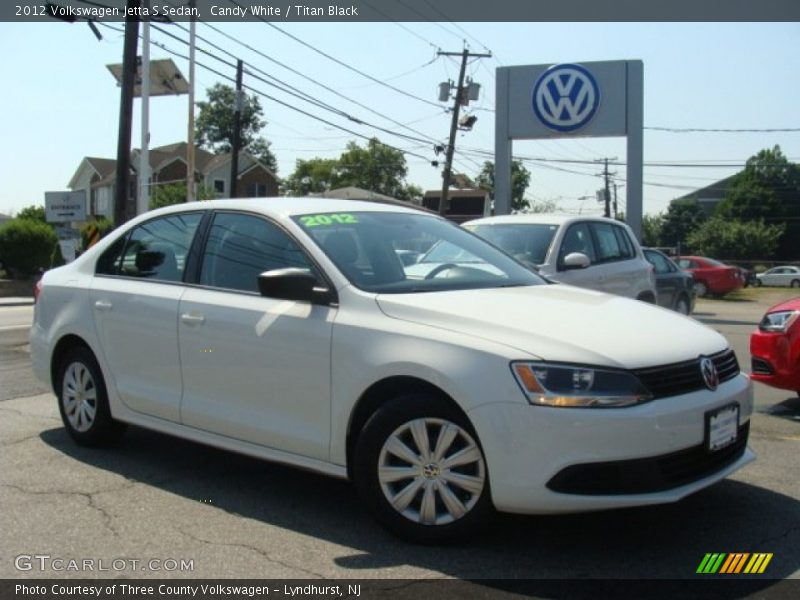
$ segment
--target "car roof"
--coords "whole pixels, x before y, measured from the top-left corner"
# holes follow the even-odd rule
[[[560,225],[575,222],[587,221],[604,222],[620,224],[624,223],[605,217],[556,214],[544,213],[536,213],[522,214],[518,214],[494,216],[477,219],[469,221],[466,224],[551,224]]]
[[[286,217],[307,214],[337,212],[384,212],[433,215],[429,212],[381,202],[311,197],[265,197],[263,198],[243,198],[206,200],[177,204],[152,211],[146,214],[150,216],[195,210],[238,210],[256,212],[271,216]]]

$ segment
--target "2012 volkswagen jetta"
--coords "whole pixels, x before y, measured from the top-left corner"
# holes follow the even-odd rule
[[[397,206],[325,199],[274,198],[191,203],[147,213],[119,228],[72,263],[43,275],[30,338],[35,371],[53,386],[66,430],[77,443],[94,446],[112,442],[128,423],[258,457],[353,480],[363,500],[386,527],[407,539],[431,543],[470,531],[494,509],[516,513],[558,513],[672,502],[718,481],[755,458],[746,446],[753,391],[724,338],[694,320],[635,300],[547,282],[492,245],[436,216]],[[414,264],[407,257],[420,256],[436,245],[449,245],[447,262]]]

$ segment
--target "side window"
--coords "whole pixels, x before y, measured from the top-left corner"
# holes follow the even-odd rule
[[[597,262],[607,262],[620,260],[626,257],[623,250],[620,246],[619,238],[614,231],[618,228],[610,224],[604,223],[592,223],[592,228],[594,232],[597,246]]]
[[[149,221],[135,228],[128,237],[118,268],[117,275],[161,281],[174,282],[182,281],[187,256],[195,233],[202,217],[201,213],[191,213],[157,218]]]
[[[686,269],[695,268],[692,266],[692,262],[688,259],[679,259],[677,262],[678,266],[682,269]]]
[[[628,232],[622,227],[614,226],[613,229],[617,239],[621,253],[619,258],[626,259],[632,259],[636,257],[636,252],[632,241],[629,236]]]
[[[577,223],[570,226],[565,235],[559,251],[558,260],[558,265],[562,264],[565,257],[570,254],[576,252],[582,253],[589,257],[592,264],[597,261],[589,228],[586,223]]]
[[[667,260],[664,259],[661,255],[654,252],[648,252],[646,255],[648,261],[654,265],[656,274],[661,274],[668,273],[672,270]]]
[[[120,259],[128,236],[127,234],[122,236],[117,240],[101,255],[96,264],[96,274],[109,275],[120,275]]]
[[[289,267],[312,268],[311,263],[293,239],[277,226],[257,216],[232,213],[217,213],[214,218],[202,260],[200,283],[209,286],[258,293],[258,276],[265,271]]]

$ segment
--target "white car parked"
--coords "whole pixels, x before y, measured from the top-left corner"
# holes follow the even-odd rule
[[[46,272],[40,284],[30,342],[35,372],[53,386],[66,430],[77,443],[92,446],[112,442],[129,423],[230,450],[353,480],[364,501],[387,528],[408,539],[431,543],[472,530],[493,509],[516,513],[556,513],[673,502],[718,481],[755,459],[747,444],[753,389],[724,338],[694,320],[629,299],[547,282],[480,238],[436,216],[389,205],[324,199],[273,198],[211,201],[178,205],[145,214],[119,228],[69,265]],[[417,269],[403,264],[402,253],[423,252],[439,243],[459,249],[460,260]]]
[[[576,217],[540,214],[520,214],[484,218],[465,223],[464,227],[494,244],[518,260],[551,280],[655,303],[657,298],[654,268],[645,258],[641,248],[629,227],[620,221],[599,217]]]
[[[800,267],[794,266],[783,266],[772,268],[765,272],[756,275],[756,284],[759,286],[786,286],[796,288],[800,288]]]

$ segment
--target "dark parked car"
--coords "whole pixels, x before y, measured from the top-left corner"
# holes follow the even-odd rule
[[[674,310],[682,314],[688,315],[692,312],[694,305],[694,279],[692,275],[682,270],[668,257],[659,251],[648,248],[643,249],[645,257],[654,267],[657,292],[657,303],[661,306]]]

